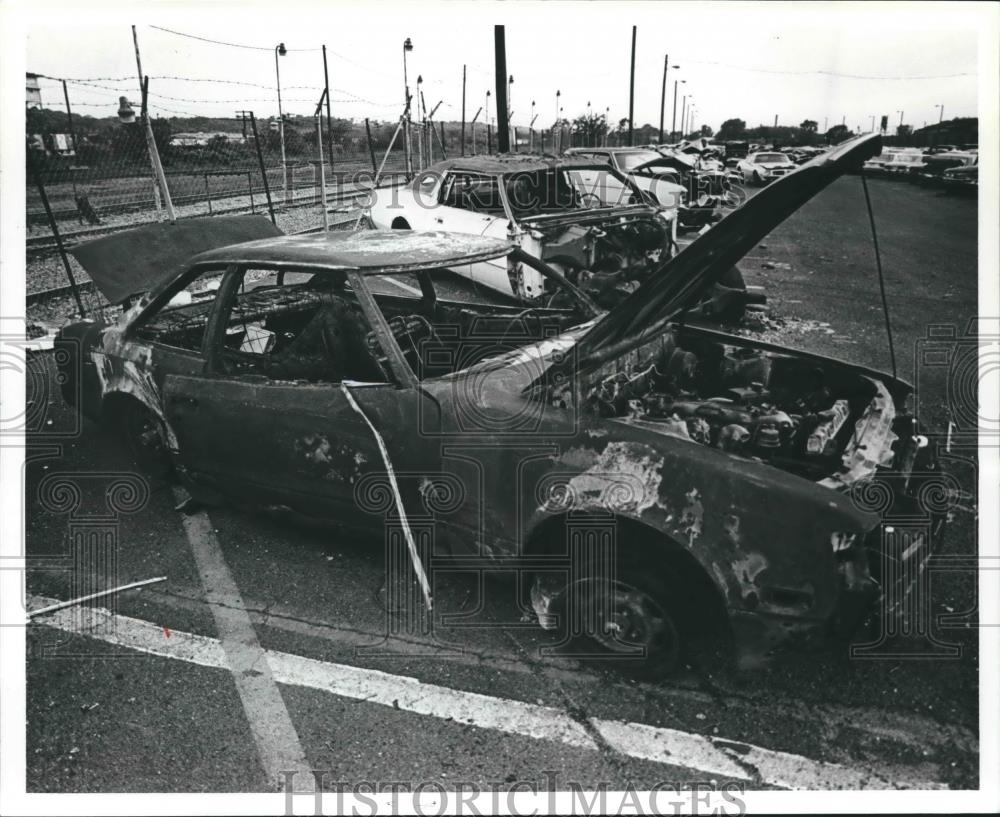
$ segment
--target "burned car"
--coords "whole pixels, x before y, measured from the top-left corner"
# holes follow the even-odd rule
[[[724,202],[730,186],[725,173],[716,168],[707,167],[698,154],[648,148],[581,148],[570,148],[565,155],[583,159],[594,159],[607,162],[626,175],[640,188],[653,194],[662,205],[670,204],[678,208],[678,228],[682,230],[699,229],[722,218],[716,208]]]
[[[676,250],[677,205],[662,206],[654,195],[641,190],[631,180],[603,162],[512,154],[447,160],[431,166],[405,187],[380,190],[368,209],[371,224],[378,229],[442,230],[514,240],[523,250],[557,269],[573,281],[582,285],[592,273],[603,279],[612,276],[623,284],[642,280]],[[527,269],[519,280],[512,278],[502,257],[457,271],[482,285],[531,302],[549,297],[543,276]]]
[[[195,497],[281,506],[375,530],[417,514],[434,532],[433,554],[410,553],[417,576],[431,575],[439,560],[460,559],[465,569],[515,571],[524,578],[522,597],[545,628],[583,627],[571,634],[647,673],[665,673],[675,666],[707,621],[727,632],[744,665],[754,664],[781,646],[854,628],[888,584],[917,575],[941,533],[909,541],[895,572],[882,571],[883,521],[894,507],[913,504],[937,466],[907,402],[911,386],[884,372],[692,325],[682,318],[714,281],[813,195],[880,149],[876,136],[856,139],[777,181],[696,240],[618,307],[604,313],[558,271],[506,239],[419,231],[277,236],[217,248],[160,268],[160,280],[114,323],[87,320],[65,327],[56,340],[66,397],[87,417],[102,419],[123,436],[139,461],[173,467]],[[544,307],[442,300],[434,285],[447,269],[498,260],[528,266],[560,293]],[[107,242],[85,260],[96,285],[122,291],[120,270],[142,264],[142,253],[121,259]],[[397,498],[375,513],[366,499],[372,484],[397,486]],[[384,285],[405,275],[417,286]]]

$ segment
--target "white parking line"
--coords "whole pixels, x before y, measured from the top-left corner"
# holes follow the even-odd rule
[[[210,665],[229,669],[240,697],[261,763],[272,786],[278,791],[285,782],[282,771],[302,772],[293,779],[300,781],[304,791],[312,791],[313,779],[297,734],[274,678],[265,652],[261,647],[237,586],[226,563],[207,512],[199,512],[182,515],[182,524],[195,558],[206,601],[211,608],[219,636],[213,647],[216,662]],[[179,503],[188,497],[181,488],[174,488]],[[169,641],[182,634],[171,632]],[[161,627],[160,641],[166,636]]]
[[[326,691],[335,695],[482,728],[598,751],[598,747],[584,726],[564,710],[430,684],[409,677],[268,650],[258,669],[268,668],[274,682]],[[946,788],[925,770],[895,770],[891,776],[878,774],[870,768],[854,768],[728,740],[638,723],[592,718],[588,721],[613,751],[631,757],[762,785],[803,789],[881,789],[898,788],[937,789]],[[168,639],[161,625],[97,609],[84,634],[131,649],[208,667],[229,668],[227,651],[218,639],[172,630]],[[80,617],[71,610],[61,610],[37,620],[38,624],[70,632],[80,632]],[[28,596],[29,610],[53,603],[51,599]]]

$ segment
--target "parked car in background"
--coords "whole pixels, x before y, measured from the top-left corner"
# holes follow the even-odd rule
[[[882,162],[880,170],[884,175],[908,177],[912,178],[912,174],[921,172],[924,166],[927,157],[917,149],[896,151],[887,160]]]
[[[740,140],[729,140],[724,143],[724,162],[727,167],[733,167],[742,159],[747,157],[749,150],[748,142]]]
[[[764,184],[776,178],[783,176],[796,169],[796,164],[785,154],[777,151],[753,152],[737,163],[736,169],[745,183]]]
[[[911,178],[920,183],[931,185],[940,185],[943,181],[945,171],[954,168],[974,166],[978,165],[978,153],[969,151],[955,151],[925,156],[922,164],[911,171]]]
[[[617,279],[622,284],[639,282],[676,251],[678,201],[663,207],[656,195],[639,187],[631,175],[624,174],[605,160],[570,157],[563,159],[522,154],[453,158],[431,166],[406,185],[373,191],[367,214],[376,229],[444,230],[511,240],[532,256],[547,262],[576,283],[583,272]],[[456,268],[458,273],[483,286],[532,303],[549,295],[544,277],[535,270],[525,267],[512,276],[505,258],[493,258]],[[656,188],[679,190],[675,182],[654,179]]]
[[[948,168],[942,172],[941,182],[947,191],[970,191],[974,193],[978,190],[978,153],[972,163]]]

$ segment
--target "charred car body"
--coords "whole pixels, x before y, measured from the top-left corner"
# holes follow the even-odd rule
[[[580,148],[568,149],[565,155],[578,159],[591,159],[608,163],[627,176],[640,188],[654,195],[660,204],[678,208],[678,229],[698,229],[721,218],[716,209],[728,190],[728,182],[722,172],[700,168],[698,156],[646,148]]]
[[[693,243],[621,305],[604,314],[558,272],[505,239],[440,233],[384,232],[270,238],[212,249],[159,274],[160,282],[114,324],[85,321],[66,327],[57,338],[67,395],[87,417],[110,419],[140,456],[168,457],[195,495],[280,505],[381,529],[387,516],[357,512],[366,489],[388,480],[389,465],[417,483],[401,487],[404,506],[434,518],[435,543],[485,569],[498,563],[524,571],[532,607],[545,628],[570,620],[591,622],[584,635],[606,651],[660,673],[673,666],[688,643],[690,614],[723,622],[745,664],[753,663],[778,646],[856,624],[879,594],[883,507],[869,499],[879,481],[893,485],[894,503],[913,503],[935,465],[907,405],[908,385],[886,373],[677,322],[719,276],[816,192],[878,151],[878,136],[852,141],[770,186]],[[562,294],[548,307],[441,302],[433,283],[446,267],[508,258],[530,266]],[[99,269],[114,245],[77,250],[96,283],[122,293],[120,274]],[[916,541],[901,557],[909,577],[928,559],[934,539]],[[416,276],[421,295],[408,296],[379,282],[398,273]],[[584,528],[591,543],[597,526],[602,550],[573,547],[572,531]],[[462,487],[443,503],[432,488],[436,479]]]

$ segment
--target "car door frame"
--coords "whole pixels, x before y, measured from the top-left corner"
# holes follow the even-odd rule
[[[228,266],[210,314],[203,344],[205,367],[199,375],[166,376],[163,389],[164,411],[178,441],[178,459],[190,478],[226,495],[272,504],[286,504],[310,515],[339,518],[356,509],[355,483],[383,468],[379,447],[368,423],[371,416],[390,422],[410,412],[417,397],[417,380],[360,273],[348,272],[348,278],[365,318],[381,344],[394,382],[362,383],[313,383],[276,381],[261,375],[228,373],[223,364],[225,330],[246,269],[266,268],[289,272],[300,271],[291,266],[248,263]],[[244,426],[262,432],[250,440],[239,430],[215,436],[198,427],[198,419],[189,416],[200,409],[212,420],[227,421],[229,401],[244,405]],[[298,394],[310,422],[302,423],[293,415],[283,427],[277,407],[295,405]],[[291,474],[279,467],[267,468],[269,461],[291,467]],[[360,528],[380,521],[361,516]],[[259,453],[242,451],[242,446],[259,446]],[[267,424],[268,417],[275,417],[273,427]]]

